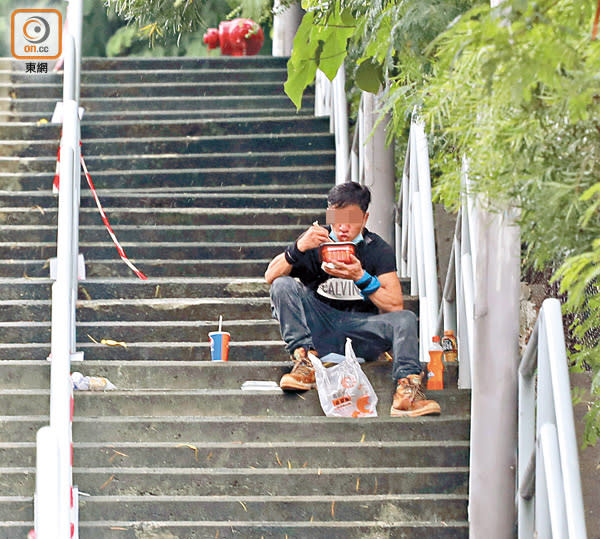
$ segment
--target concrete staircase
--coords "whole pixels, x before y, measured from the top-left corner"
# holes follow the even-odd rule
[[[327,120],[311,117],[313,96],[306,96],[303,111],[298,114],[282,91],[286,60],[266,57],[239,59],[87,59],[83,66],[82,104],[86,110],[82,130],[84,156],[110,220],[129,257],[151,278],[143,283],[121,262],[100,220],[87,187],[82,186],[80,250],[86,257],[87,279],[79,285],[78,349],[85,352],[85,361],[72,367],[87,375],[107,376],[118,388],[117,392],[76,392],[74,428],[74,481],[80,488],[80,538],[305,537],[467,537],[469,394],[456,389],[455,370],[449,370],[448,389],[436,394],[444,415],[410,420],[390,419],[388,413],[393,390],[388,362],[374,362],[364,367],[379,396],[377,420],[323,418],[315,392],[284,395],[247,392],[239,388],[245,380],[276,380],[291,367],[276,324],[270,317],[268,289],[262,278],[267,263],[315,219],[324,222],[325,194],[334,182],[334,150]],[[23,537],[32,526],[36,429],[48,423],[49,393],[50,293],[47,259],[55,254],[56,199],[50,194],[60,127],[37,121],[49,118],[60,93],[60,76],[25,74],[24,65],[3,61],[0,82],[0,272],[0,537]],[[221,314],[232,339],[229,363],[210,363],[207,335]],[[407,307],[417,310],[416,298],[405,297]],[[102,338],[124,343],[111,346],[101,344]]]

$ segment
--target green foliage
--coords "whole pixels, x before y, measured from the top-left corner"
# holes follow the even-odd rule
[[[587,417],[585,441],[594,444],[600,432],[600,356],[598,328],[600,324],[600,211],[600,140],[599,136],[600,116],[596,78],[600,65],[599,45],[590,40],[590,31],[595,5],[567,0],[506,1],[497,8],[475,7],[435,40],[430,48],[433,70],[417,93],[438,149],[436,164],[439,179],[437,187],[440,198],[449,206],[458,204],[459,169],[456,164],[462,155],[469,155],[469,176],[475,180],[476,189],[495,205],[516,204],[521,210],[521,237],[527,247],[523,263],[540,269],[561,266],[555,276],[567,298],[564,309],[575,317],[570,333],[576,343],[570,357],[580,368],[591,368],[595,374],[592,392],[596,399]]]
[[[135,21],[143,35],[149,39],[151,46],[159,39],[174,36],[180,39],[182,34],[196,31],[203,26],[203,13],[206,2],[198,0],[176,0],[172,1],[156,0],[105,0],[106,6],[115,12],[119,17],[128,22]]]
[[[83,9],[83,18],[84,38],[82,41],[82,56],[105,56],[107,37],[115,33],[124,23],[113,14],[107,12],[102,0],[84,0]]]
[[[314,81],[317,68],[321,69],[329,79],[333,80],[347,53],[347,42],[354,32],[356,22],[349,9],[343,9],[339,0],[330,3],[327,11],[322,10],[318,0],[303,0],[302,7],[308,11],[304,16],[295,37],[292,53],[288,63],[288,78],[284,86],[285,91],[299,110],[301,106],[302,95],[306,87]]]

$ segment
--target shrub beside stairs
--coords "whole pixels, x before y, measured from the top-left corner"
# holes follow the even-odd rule
[[[467,537],[469,393],[456,389],[455,370],[448,370],[448,388],[434,395],[444,410],[440,417],[393,419],[388,415],[393,390],[389,363],[377,361],[364,367],[379,396],[378,419],[323,418],[316,392],[286,395],[241,391],[244,380],[278,380],[291,365],[269,308],[268,287],[261,278],[269,261],[314,220],[325,222],[326,193],[334,182],[334,150],[327,120],[311,117],[313,97],[309,93],[299,114],[282,92],[285,59],[257,57],[241,59],[86,59],[83,64],[82,104],[86,110],[82,127],[83,153],[109,218],[128,256],[149,276],[149,281],[138,280],[118,257],[82,177],[80,250],[86,257],[87,278],[79,286],[77,341],[86,361],[72,366],[85,375],[105,376],[119,388],[111,392],[76,392],[74,426],[74,482],[80,489],[80,538],[302,537]],[[1,65],[0,226],[0,537],[23,537],[32,526],[35,477],[35,432],[49,421],[50,286],[47,259],[55,255],[57,200],[51,193],[60,127],[38,120],[49,119],[61,92],[59,75],[27,75],[23,65],[5,60]],[[210,363],[207,332],[216,329],[219,314],[232,337],[229,363]],[[417,298],[405,297],[406,307],[417,310]]]

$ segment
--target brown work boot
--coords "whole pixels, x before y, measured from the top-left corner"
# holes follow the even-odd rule
[[[315,372],[311,362],[308,357],[308,353],[305,348],[299,347],[292,353],[292,359],[294,366],[290,373],[283,375],[280,381],[280,387],[285,390],[309,390],[316,387]],[[318,357],[314,349],[309,352]]]
[[[422,375],[413,374],[399,380],[397,388],[393,398],[393,403],[390,411],[390,415],[395,417],[400,416],[406,416],[413,417],[441,413],[440,405],[435,401],[426,399],[425,395],[422,388]]]

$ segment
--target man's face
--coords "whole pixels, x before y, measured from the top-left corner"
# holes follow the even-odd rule
[[[353,241],[362,231],[368,218],[368,212],[363,212],[359,206],[355,204],[351,204],[341,208],[337,206],[329,207],[326,212],[326,223],[331,225],[334,232],[339,241]]]

